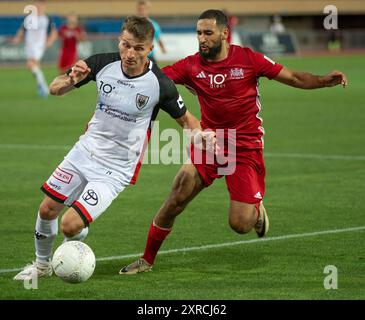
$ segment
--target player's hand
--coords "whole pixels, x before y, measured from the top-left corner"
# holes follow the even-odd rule
[[[22,40],[18,37],[14,37],[9,40],[11,44],[13,44],[18,45],[21,41]]]
[[[69,76],[73,81],[75,84],[85,79],[91,71],[91,70],[87,65],[85,61],[81,60],[80,60],[72,67],[71,71],[72,70]]]
[[[322,81],[323,81],[325,87],[331,87],[336,86],[341,84],[344,88],[348,85],[348,81],[346,75],[343,73],[339,71],[332,71],[332,72],[322,77]]]
[[[194,138],[194,145],[200,147],[205,150],[212,153],[217,153],[219,149],[219,147],[217,144],[216,133],[213,131],[200,131]]]

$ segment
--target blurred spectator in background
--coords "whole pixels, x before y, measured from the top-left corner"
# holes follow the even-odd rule
[[[137,3],[137,15],[143,17],[148,18],[152,24],[154,28],[155,33],[154,38],[154,43],[156,43],[157,42],[163,54],[167,52],[163,42],[162,43],[161,34],[161,29],[158,23],[154,20],[150,18],[149,19],[149,15],[150,1],[144,0],[138,0]],[[153,50],[148,57],[149,59],[154,61],[155,63],[156,61],[155,55],[154,53],[155,51]]]
[[[282,22],[281,16],[277,15],[273,16],[271,25],[270,26],[270,32],[278,34],[285,32],[285,27],[283,23]]]
[[[42,97],[47,97],[49,93],[48,86],[40,66],[40,62],[43,56],[45,49],[51,46],[57,38],[57,30],[49,17],[45,13],[45,1],[36,1],[34,5],[37,12],[33,12],[27,16],[26,16],[22,25],[12,40],[13,44],[19,44],[24,36],[27,61],[27,66],[32,72],[35,77],[37,83],[38,95]]]
[[[78,58],[77,47],[78,42],[86,39],[86,34],[84,30],[79,26],[78,22],[78,18],[76,14],[71,14],[67,16],[67,20],[66,24],[62,25],[59,30],[59,36],[61,43],[58,68],[59,67],[60,74],[63,74],[75,64]]]
[[[238,22],[238,18],[236,16],[232,15],[229,14],[227,10],[223,9],[225,10],[222,10],[227,17],[228,19],[228,28],[229,32],[227,41],[228,43],[232,43],[233,33],[234,28],[237,24]]]

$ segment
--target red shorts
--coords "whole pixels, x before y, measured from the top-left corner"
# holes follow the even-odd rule
[[[237,151],[236,161],[230,160],[224,165],[219,164],[214,156],[214,161],[206,161],[206,152],[192,147],[190,156],[193,163],[203,180],[206,187],[212,184],[216,178],[221,178],[224,174],[231,200],[253,204],[258,203],[263,199],[265,191],[265,175],[266,171],[264,161],[262,149],[246,149],[243,151]],[[227,169],[228,174],[222,173],[222,169]],[[196,156],[197,152],[202,153],[202,157]]]

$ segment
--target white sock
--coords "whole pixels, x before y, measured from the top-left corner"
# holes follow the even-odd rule
[[[48,92],[48,86],[43,73],[41,69],[37,66],[33,66],[31,70],[35,77],[38,85],[42,87],[42,89],[46,92]]]
[[[88,234],[89,229],[90,228],[86,227],[82,229],[81,232],[71,237],[67,237],[65,236],[64,242],[71,241],[83,241],[86,237]]]
[[[52,250],[53,243],[58,232],[58,218],[51,220],[46,220],[41,218],[38,211],[35,232],[35,237],[36,259],[37,263],[42,264],[47,263],[51,260]]]

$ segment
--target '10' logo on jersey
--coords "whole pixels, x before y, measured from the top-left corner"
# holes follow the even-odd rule
[[[105,83],[103,82],[105,81],[100,81],[101,85],[100,83],[99,91],[100,90],[105,94],[107,95],[111,93],[114,88],[115,90],[115,87],[112,87],[112,85]]]
[[[208,75],[210,83],[210,88],[224,88],[225,86],[224,82],[227,76],[226,74],[216,74],[214,75],[210,74]]]

